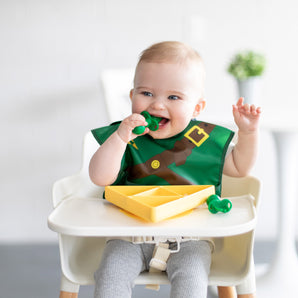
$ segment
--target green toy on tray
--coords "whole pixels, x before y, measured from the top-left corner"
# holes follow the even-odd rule
[[[227,199],[223,199],[221,200],[219,196],[214,194],[214,195],[209,196],[206,202],[208,206],[209,211],[214,214],[215,214],[218,212],[226,213],[230,211],[232,207],[232,205],[231,201]]]

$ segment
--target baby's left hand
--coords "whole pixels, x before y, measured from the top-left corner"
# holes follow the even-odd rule
[[[233,114],[235,122],[239,129],[239,131],[245,132],[246,133],[250,133],[256,131],[258,128],[259,120],[261,112],[261,108],[259,107],[255,107],[255,105],[244,104],[244,98],[240,97],[236,105],[233,105]]]

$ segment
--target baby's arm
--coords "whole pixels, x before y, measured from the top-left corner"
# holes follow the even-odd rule
[[[257,154],[258,146],[259,120],[261,112],[260,106],[257,108],[253,105],[244,104],[243,98],[240,98],[237,103],[237,104],[233,106],[233,113],[235,122],[238,127],[238,141],[233,150],[226,159],[224,167],[223,173],[230,176],[242,177],[248,175],[255,162]]]
[[[89,175],[93,183],[97,185],[103,186],[110,185],[117,179],[121,164],[121,161],[126,148],[128,142],[135,138],[137,135],[133,134],[132,131],[136,126],[146,126],[147,123],[142,115],[138,114],[132,114],[132,115],[123,120],[120,125],[118,129],[103,143],[95,153],[92,158],[89,165]],[[147,127],[144,134],[150,130]]]

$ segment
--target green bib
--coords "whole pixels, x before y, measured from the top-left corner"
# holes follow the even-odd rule
[[[208,123],[197,121],[191,121],[185,130],[173,137],[166,139],[154,139],[147,134],[136,138],[128,144],[124,155],[122,159],[121,168],[117,179],[114,184],[121,185],[184,185],[188,184],[205,185],[214,185],[216,189],[216,193],[220,196],[222,175],[226,152],[234,133],[228,129]],[[92,130],[93,135],[99,144],[103,144],[106,139],[119,128],[120,122],[117,122],[105,127]]]

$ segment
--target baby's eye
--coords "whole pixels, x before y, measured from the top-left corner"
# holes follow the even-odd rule
[[[145,96],[153,97],[152,96],[154,95],[152,93],[145,91],[141,93]]]
[[[178,100],[179,98],[179,96],[174,95],[170,95],[168,98],[168,99],[173,100]]]

